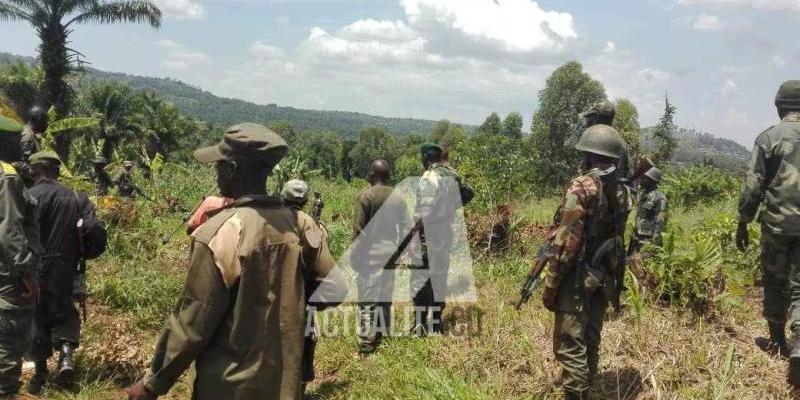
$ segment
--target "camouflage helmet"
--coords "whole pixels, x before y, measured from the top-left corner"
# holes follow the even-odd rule
[[[657,183],[660,183],[662,179],[663,175],[661,171],[658,168],[654,167],[648,170],[644,175],[646,177]]]
[[[303,203],[307,201],[308,197],[309,187],[305,181],[294,179],[285,183],[283,187],[282,193],[282,197],[287,201],[295,202],[299,202]]]
[[[604,100],[594,105],[583,114],[585,116],[583,117],[593,115],[612,118],[616,115],[616,107],[610,100]]]
[[[625,144],[618,132],[613,128],[607,125],[595,125],[587,129],[582,135],[578,143],[575,147],[578,151],[595,154],[615,159],[621,159],[625,153]]]
[[[779,89],[778,94],[777,92],[775,103],[777,107],[782,108],[796,110],[800,110],[800,80],[790,80],[783,83]]]

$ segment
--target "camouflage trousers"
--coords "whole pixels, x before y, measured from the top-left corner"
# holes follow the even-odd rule
[[[41,294],[40,301],[36,309],[34,321],[36,334],[34,338],[32,354],[35,360],[44,360],[50,357],[54,349],[58,351],[63,344],[68,343],[76,347],[79,345],[81,322],[79,312],[72,298],[71,293],[64,295],[59,295],[43,290]]]
[[[391,324],[391,303],[394,287],[394,271],[386,270],[381,266],[366,268],[358,272],[357,278],[358,294],[358,344],[360,353],[371,353],[380,345],[382,338],[389,335]]]
[[[563,386],[565,390],[582,393],[588,390],[592,381],[598,372],[599,356],[601,337],[605,314],[609,302],[601,290],[598,290],[586,300],[581,312],[556,312],[553,342],[553,348],[556,360],[561,364],[563,369],[562,374]]]
[[[766,227],[762,227],[761,244],[761,255],[762,279],[764,291],[763,310],[763,316],[768,322],[783,323],[788,322],[794,332],[800,332],[800,237],[778,235],[770,232]]]
[[[22,362],[22,358],[30,343],[33,312],[33,309],[15,309],[0,310],[0,397],[12,395],[18,392],[21,386],[20,382]]]

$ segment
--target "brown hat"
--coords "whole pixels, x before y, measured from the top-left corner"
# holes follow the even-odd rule
[[[253,123],[242,123],[231,127],[226,131],[221,142],[216,145],[196,150],[193,155],[198,162],[209,163],[237,158],[242,158],[272,166],[276,165],[287,153],[288,147],[285,141],[275,132],[262,125]]]

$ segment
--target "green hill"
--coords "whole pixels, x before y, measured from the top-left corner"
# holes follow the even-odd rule
[[[745,171],[750,155],[750,151],[739,143],[729,139],[716,137],[709,133],[688,129],[681,129],[676,133],[680,143],[674,155],[673,162],[680,165],[706,163],[711,163],[716,166],[737,172]],[[642,129],[644,147],[649,149],[654,147],[652,136],[655,127]]]

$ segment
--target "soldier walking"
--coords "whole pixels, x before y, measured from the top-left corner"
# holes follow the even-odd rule
[[[79,345],[80,329],[81,323],[79,313],[73,300],[73,282],[79,268],[80,254],[78,224],[80,211],[77,193],[58,182],[59,173],[61,162],[55,153],[48,151],[42,151],[31,156],[30,161],[35,184],[29,191],[39,204],[41,241],[45,250],[39,270],[40,297],[35,314],[36,331],[32,353],[36,368],[35,373],[29,384],[29,393],[39,395],[48,377],[47,361],[55,350],[60,353],[56,383],[62,387],[71,386],[75,370],[74,351]]]
[[[624,152],[625,145],[617,131],[606,125],[594,125],[583,134],[576,148],[582,153],[584,173],[573,180],[566,192],[548,239],[553,250],[545,268],[545,287],[543,301],[546,308],[555,313],[555,322],[553,344],[555,356],[563,368],[563,385],[567,400],[587,398],[587,392],[598,371],[600,343],[604,318],[609,301],[616,295],[619,284],[615,282],[620,264],[614,248],[622,245],[619,228],[630,209],[630,202],[625,191],[618,191],[617,165]]]
[[[194,362],[196,374],[192,399],[296,399],[302,396],[302,360],[306,317],[307,279],[320,283],[311,298],[320,303],[338,303],[344,299],[345,286],[329,250],[325,231],[315,224],[299,227],[296,214],[286,207],[280,198],[267,196],[267,179],[274,167],[287,153],[287,145],[280,136],[262,125],[245,123],[230,127],[218,145],[195,151],[195,159],[205,163],[216,163],[219,189],[222,196],[235,199],[233,203],[224,207],[193,233],[189,271],[179,305],[168,319],[151,365],[143,379],[125,390],[130,399],[151,399],[166,394],[187,368]]]
[[[114,182],[117,187],[119,196],[126,198],[135,198],[140,191],[138,187],[134,183],[132,174],[133,164],[131,161],[123,161],[123,170],[118,175]]]
[[[371,163],[368,179],[370,186],[359,193],[356,204],[353,232],[354,245],[350,254],[351,264],[357,275],[359,321],[358,346],[360,355],[371,354],[377,350],[384,336],[388,336],[391,325],[391,309],[394,286],[394,266],[388,266],[387,263],[396,250],[404,232],[409,228],[407,206],[399,196],[392,196],[393,188],[390,184],[391,178],[391,168],[387,160],[378,159]]]
[[[39,257],[42,251],[39,239],[38,217],[35,201],[26,191],[23,181],[11,163],[20,161],[22,156],[21,135],[23,127],[13,120],[0,116],[0,255],[0,322],[0,373],[0,399],[15,399],[20,387],[20,379],[23,354],[29,345],[34,310],[38,296],[38,287],[35,275]]]
[[[666,226],[668,205],[666,197],[658,188],[662,178],[662,172],[657,168],[653,167],[648,170],[640,180],[639,185],[640,190],[634,229],[629,248],[629,253],[638,253],[645,243],[652,243],[657,246],[662,246],[662,234]]]
[[[800,387],[800,192],[797,182],[800,177],[800,149],[797,145],[800,140],[800,79],[782,83],[775,100],[781,122],[762,133],[757,137],[739,203],[738,214],[739,225],[736,236],[736,244],[742,252],[747,248],[749,239],[748,226],[758,213],[761,226],[761,263],[764,289],[763,316],[768,324],[770,338],[759,338],[756,343],[767,352],[790,357],[790,381],[796,387]],[[785,337],[786,322],[795,336],[794,343],[790,348]]]

